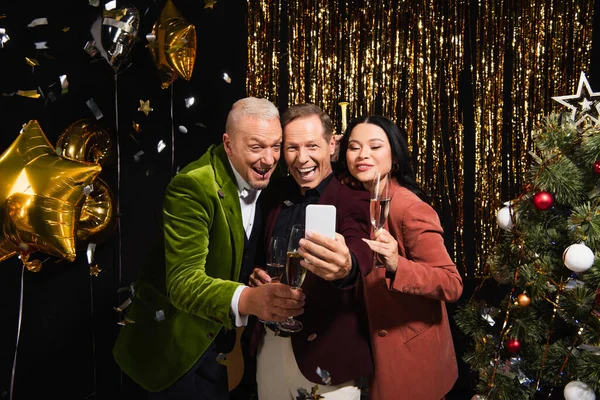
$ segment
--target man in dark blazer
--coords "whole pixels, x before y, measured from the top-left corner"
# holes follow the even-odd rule
[[[259,398],[263,400],[296,399],[299,387],[310,391],[315,384],[319,384],[318,394],[324,394],[326,399],[360,399],[360,388],[356,385],[359,379],[372,373],[373,367],[369,344],[367,324],[356,294],[357,283],[372,267],[372,253],[362,238],[369,238],[369,193],[363,190],[355,190],[342,184],[332,170],[330,158],[335,148],[331,120],[317,105],[301,104],[289,108],[282,116],[283,136],[283,153],[290,176],[280,181],[273,181],[269,197],[275,201],[265,223],[265,244],[273,236],[288,236],[292,225],[304,222],[306,206],[310,204],[328,204],[336,206],[336,238],[332,239],[315,233],[307,232],[306,238],[301,240],[299,252],[305,259],[301,262],[308,270],[302,289],[306,296],[305,313],[297,318],[304,326],[301,331],[290,335],[273,330],[274,324],[268,324],[257,343],[257,379]],[[255,269],[249,285],[261,286],[271,280],[263,269]]]
[[[254,267],[253,252],[256,245],[261,223],[257,198],[267,185],[279,159],[281,143],[281,129],[278,110],[266,99],[246,98],[235,102],[228,116],[222,145],[210,147],[202,157],[185,168],[170,182],[165,195],[163,211],[166,265],[158,269],[159,263],[143,270],[135,284],[135,299],[127,311],[128,320],[133,320],[122,328],[113,350],[114,357],[122,370],[141,386],[151,392],[151,398],[177,400],[198,399],[224,400],[230,398],[226,367],[217,362],[218,357],[232,348],[231,331],[236,338],[234,327],[246,325],[249,314],[266,320],[279,321],[302,313],[303,295],[284,285],[274,284],[253,288],[243,285]],[[248,393],[243,393],[238,398],[248,399]]]

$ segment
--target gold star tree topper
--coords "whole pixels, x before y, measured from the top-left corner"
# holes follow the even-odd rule
[[[552,99],[565,106],[571,109],[571,118],[574,122],[576,127],[588,118],[593,121],[595,125],[600,125],[600,92],[593,92],[584,72],[581,72],[576,94],[570,95],[552,97]],[[583,90],[585,86],[585,91]]]
[[[143,112],[147,117],[152,110],[153,112],[153,108],[150,107],[150,100],[145,101],[141,100],[139,100],[140,106],[138,109],[138,111]]]

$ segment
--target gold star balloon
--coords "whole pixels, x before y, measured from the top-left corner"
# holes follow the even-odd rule
[[[184,19],[171,0],[168,0],[153,28],[152,33],[153,38],[147,46],[150,50],[153,59],[158,69],[159,76],[162,82],[162,89],[167,88],[179,77],[189,81],[192,75],[196,54],[196,33],[195,26]]]
[[[101,171],[100,165],[69,160],[60,157],[47,139],[37,121],[33,120],[25,125],[17,138],[4,152],[0,157],[0,215],[2,222],[2,234],[0,238],[0,256],[5,258],[18,252],[25,260],[32,252],[39,251],[73,262],[76,255],[75,243],[76,239],[75,226],[80,214],[84,198],[84,191]]]

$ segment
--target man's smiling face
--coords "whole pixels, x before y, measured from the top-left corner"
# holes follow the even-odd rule
[[[286,125],[283,132],[284,142],[284,158],[290,173],[301,188],[301,193],[304,194],[306,190],[316,188],[332,171],[330,158],[335,148],[335,142],[333,136],[328,142],[325,138],[323,132],[323,126],[320,119],[316,114],[310,116],[298,118],[293,120]]]
[[[267,185],[280,157],[282,134],[280,122],[278,118],[266,120],[250,117],[244,117],[236,127],[236,131],[230,134],[226,133],[223,136],[224,147],[232,164],[237,171],[250,186],[255,189],[264,189]]]

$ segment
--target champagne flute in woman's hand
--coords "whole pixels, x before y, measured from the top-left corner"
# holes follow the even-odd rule
[[[371,223],[375,232],[383,228],[387,219],[389,211],[390,196],[389,195],[389,174],[383,174],[376,172],[373,179],[371,188],[370,215]],[[375,267],[383,267],[383,264],[377,262],[377,254],[374,252],[374,263]]]
[[[305,230],[304,225],[294,225],[291,231],[287,249],[287,259],[286,270],[287,284],[294,289],[300,289],[306,275],[306,269],[299,263],[304,259],[298,252],[299,242],[304,236]],[[288,332],[299,332],[303,327],[302,323],[291,317],[285,321],[277,324],[280,330]]]

